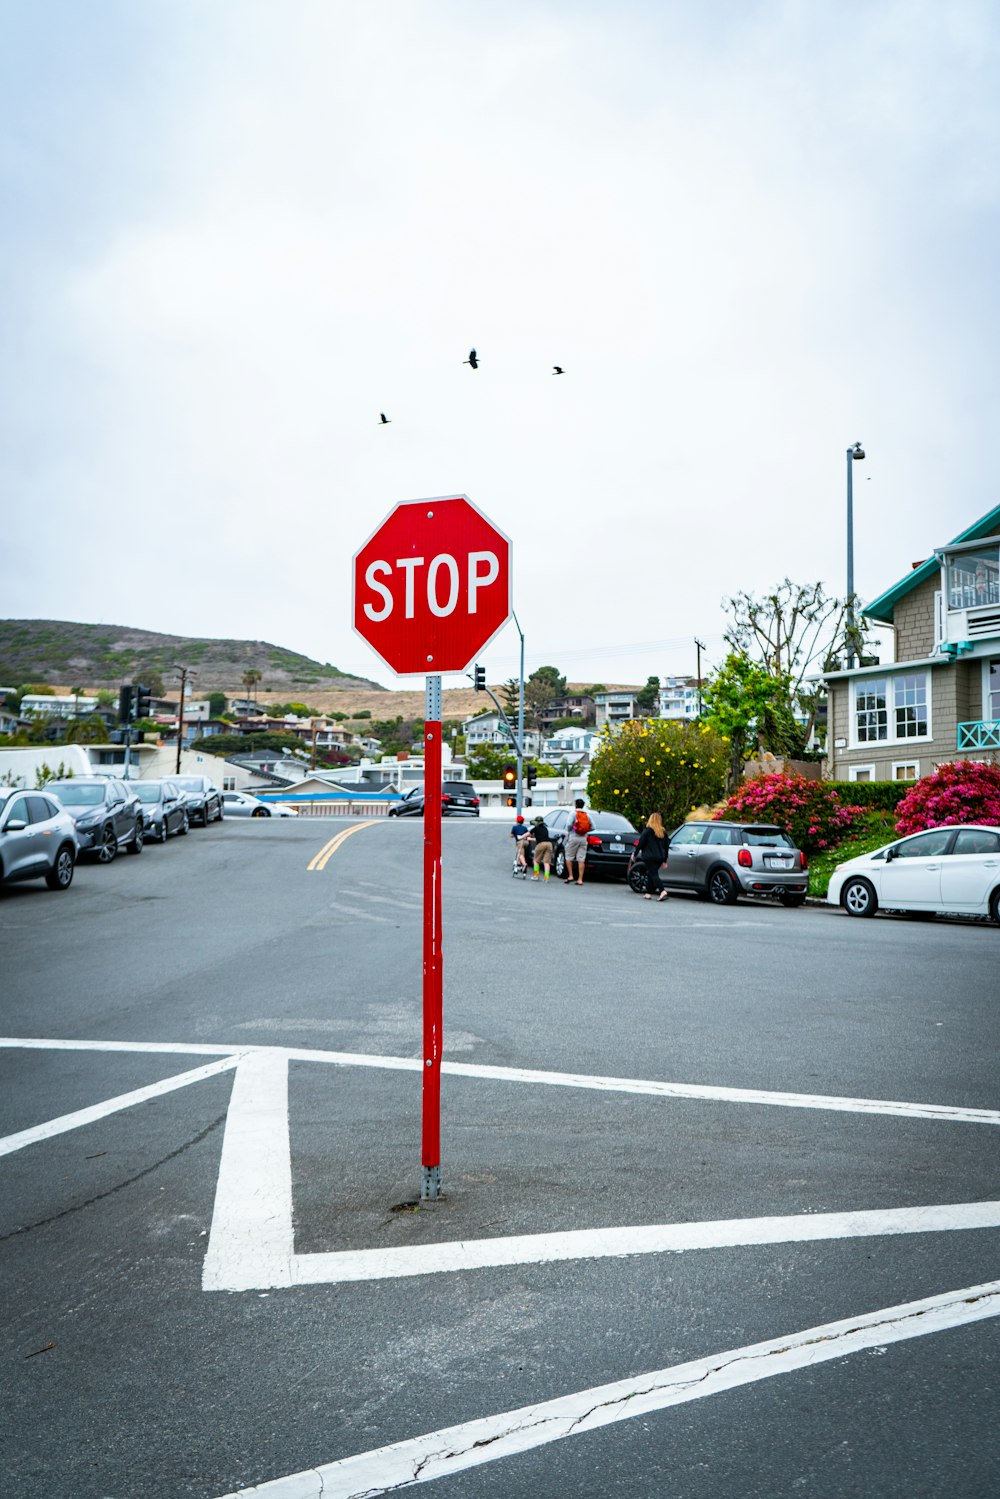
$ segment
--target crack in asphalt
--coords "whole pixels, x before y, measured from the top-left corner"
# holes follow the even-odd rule
[[[28,1233],[49,1225],[83,1210],[129,1187],[145,1178],[205,1139],[225,1121],[227,1116],[224,1112],[204,1129],[154,1163],[127,1179],[88,1199],[32,1223],[20,1225],[6,1234],[0,1236],[0,1244],[22,1234]]]

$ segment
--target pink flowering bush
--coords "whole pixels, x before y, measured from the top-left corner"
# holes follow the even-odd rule
[[[842,804],[831,784],[792,774],[777,773],[758,777],[747,781],[731,796],[716,818],[775,824],[787,833],[799,848],[807,853],[815,853],[840,842],[851,828],[864,819],[864,809]]]
[[[1000,766],[966,760],[942,765],[937,772],[918,781],[898,807],[896,829],[898,834],[905,835],[939,826],[966,823],[983,823],[1000,826]]]

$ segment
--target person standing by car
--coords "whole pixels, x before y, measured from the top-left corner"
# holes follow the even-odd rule
[[[516,863],[526,871],[527,866],[526,859],[526,847],[528,839],[529,831],[525,824],[524,816],[518,815],[510,830],[509,836],[516,841]]]
[[[644,899],[651,900],[655,897],[660,901],[667,900],[667,892],[661,885],[659,875],[660,866],[667,860],[669,843],[660,814],[654,810],[649,817],[639,836],[636,847],[636,855],[646,869],[647,887]]]
[[[534,842],[533,847],[533,872],[532,879],[538,882],[540,869],[544,869],[544,882],[548,882],[549,878],[553,852],[550,832],[542,817],[537,817],[532,830]]]
[[[566,838],[564,847],[567,870],[566,882],[570,884],[576,883],[583,886],[584,867],[587,854],[587,836],[593,824],[584,808],[584,800],[578,797],[575,801],[575,814]],[[574,882],[573,869],[574,861],[577,865],[578,877]]]

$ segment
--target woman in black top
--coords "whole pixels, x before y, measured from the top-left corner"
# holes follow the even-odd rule
[[[660,902],[667,899],[667,891],[661,887],[659,872],[661,864],[665,862],[668,855],[669,843],[660,814],[654,811],[649,817],[646,825],[641,832],[637,844],[637,856],[643,863],[647,876],[647,891],[644,898],[650,900],[656,896]]]

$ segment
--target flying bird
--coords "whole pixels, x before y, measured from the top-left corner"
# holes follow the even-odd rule
[[[564,371],[563,367],[557,366],[553,366],[553,375],[563,375]]]
[[[390,419],[386,416],[384,412],[380,412],[380,420],[383,425],[387,424],[391,424]]]
[[[474,370],[478,369],[478,357],[475,347],[470,350],[469,356],[463,363],[469,364]]]

